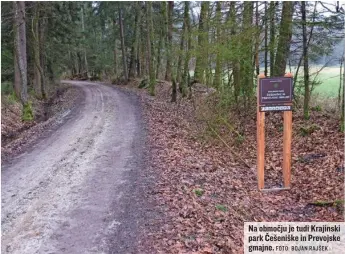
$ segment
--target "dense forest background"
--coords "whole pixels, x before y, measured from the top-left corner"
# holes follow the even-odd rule
[[[30,112],[30,100],[28,94],[44,100],[60,78],[72,78],[96,80],[111,80],[114,84],[136,78],[143,79],[142,86],[147,85],[151,95],[155,95],[155,85],[158,80],[172,81],[172,102],[176,101],[176,95],[179,91],[183,97],[188,95],[193,84],[200,83],[216,89],[222,96],[221,100],[226,104],[233,103],[246,106],[254,101],[257,75],[262,72],[267,76],[282,76],[287,71],[293,72],[295,81],[294,87],[296,106],[303,105],[305,118],[308,120],[311,96],[315,87],[322,83],[321,70],[330,66],[338,68],[338,86],[331,89],[338,89],[338,109],[344,104],[343,96],[344,36],[344,7],[337,2],[282,2],[278,1],[264,2],[241,2],[237,1],[225,2],[113,2],[94,1],[92,2],[2,2],[1,13],[1,44],[1,84],[2,93],[11,94],[22,102],[24,113]]]

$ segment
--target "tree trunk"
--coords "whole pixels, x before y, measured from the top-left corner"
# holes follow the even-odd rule
[[[85,29],[84,12],[84,3],[82,3],[81,6],[82,6],[81,11],[82,30],[83,34],[84,47],[83,51],[84,55],[84,67],[85,69],[84,68],[85,77],[88,78],[88,65],[86,49],[85,42],[86,38],[85,37]]]
[[[43,53],[43,47],[42,43],[44,38],[44,21],[39,22],[40,12],[39,8],[41,3],[37,2],[36,1],[34,9],[34,13],[32,21],[32,31],[33,45],[32,50],[33,48],[34,62],[34,89],[35,93],[38,98],[44,98],[46,97],[45,92],[45,80],[44,71],[41,64],[41,50]]]
[[[268,72],[268,17],[267,8],[267,4],[266,0],[264,4],[265,14],[265,26],[264,31],[265,29],[264,40],[264,50],[265,48],[264,55],[264,74],[267,78]]]
[[[20,99],[23,106],[22,119],[25,120],[33,120],[33,114],[30,103],[28,103],[27,82],[28,84],[27,73],[27,63],[26,40],[26,31],[25,8],[25,2],[13,2],[14,6],[14,10],[15,38],[14,42],[15,48],[15,63],[17,67],[15,67],[15,82],[19,82],[20,88]]]
[[[220,38],[222,33],[221,28],[221,4],[218,0],[217,2],[216,13],[216,41],[217,45],[216,60],[215,75],[213,85],[215,88],[219,89],[221,85],[222,68],[221,49],[221,38]]]
[[[14,2],[16,32],[15,37],[16,58],[16,62],[18,67],[19,75],[15,75],[20,77],[20,99],[23,105],[26,105],[28,101],[27,96],[27,65],[26,42],[26,32],[25,9],[25,2]]]
[[[15,43],[14,50],[14,91],[17,98],[20,99],[21,83],[20,73],[18,65],[18,59],[16,45]],[[16,35],[16,30],[19,28],[16,28],[16,24],[14,24],[14,30]]]
[[[341,109],[341,104],[340,106],[341,100],[341,95],[342,79],[342,68],[344,61],[344,57],[342,57],[340,61],[340,80],[338,92],[338,109]]]
[[[142,75],[147,76],[149,72],[148,71],[148,58],[146,57],[147,51],[147,32],[146,30],[146,38],[142,40],[142,42],[140,46],[141,47],[140,51],[141,65],[140,63],[141,71]],[[143,26],[142,28],[142,32],[143,36],[145,35]]]
[[[307,43],[307,47],[308,49],[311,40],[313,36],[314,26],[315,26],[314,24],[316,16],[317,6],[318,2],[315,2],[313,14],[312,23],[310,31],[309,36]],[[296,72],[294,76],[294,83],[297,84],[299,70],[302,63],[302,62],[304,55],[302,54],[299,60],[297,67]],[[294,87],[293,85],[293,95],[294,93],[295,85]]]
[[[180,83],[180,87],[182,95],[182,97],[184,97],[188,94],[187,93],[186,89],[189,84],[189,63],[191,55],[190,56],[191,38],[192,40],[191,33],[190,21],[189,12],[189,8],[190,4],[189,1],[185,1],[184,4],[185,4],[184,9],[184,20],[186,28],[186,35],[188,36],[186,50],[185,48],[185,53],[184,70],[182,82]]]
[[[147,32],[147,42],[148,54],[149,74],[149,89],[150,95],[154,96],[155,94],[155,84],[156,82],[154,70],[154,46],[153,42],[154,38],[153,33],[153,29],[152,10],[152,2],[148,1],[147,3],[146,1],[147,7]]]
[[[243,50],[240,61],[241,71],[240,69],[241,77],[241,87],[246,97],[244,102],[246,107],[246,103],[250,100],[252,96],[254,91],[253,82],[253,67],[252,62],[253,64],[252,43],[253,39],[251,30],[252,26],[253,18],[253,2],[244,2],[243,21],[243,31],[247,36],[242,40],[241,45],[242,43],[241,49]]]
[[[167,30],[168,28],[167,35],[167,62],[165,79],[168,81],[171,81],[172,75],[172,44],[173,16],[174,3],[173,1],[169,1],[168,4],[168,13],[167,17],[168,23]]]
[[[239,60],[237,56],[236,55],[233,59],[232,64],[232,68],[234,83],[233,81],[234,87],[234,95],[236,103],[237,105],[239,94],[240,96],[240,69]],[[234,37],[236,34],[236,26],[237,28],[236,21],[236,2],[231,1],[230,4],[229,14],[230,30],[230,34],[231,32],[230,38]],[[238,47],[233,40],[230,45],[231,51],[236,52],[238,51]]]
[[[204,22],[204,30],[206,31],[205,35],[205,39],[204,43],[205,45],[205,58],[206,56],[205,63],[205,78],[203,82],[202,83],[206,84],[207,87],[212,84],[213,84],[212,79],[213,81],[213,75],[212,70],[213,72],[213,65],[212,67],[213,62],[211,57],[208,57],[211,55],[209,54],[210,48],[209,46],[210,40],[213,45],[215,43],[214,39],[215,37],[215,33],[210,39],[209,36],[209,30],[210,32],[209,25],[210,25],[209,21],[211,20],[212,12],[211,10],[210,12],[208,7],[207,9],[207,14],[206,19]]]
[[[305,119],[309,119],[309,108],[310,94],[309,79],[309,75],[308,54],[307,36],[306,23],[306,3],[307,2],[303,1],[301,2],[302,22],[303,42],[303,49],[304,69],[304,108],[303,106],[304,112],[304,117]]]
[[[136,69],[137,67],[137,77],[141,77],[142,75],[142,67],[141,56],[140,58],[141,54],[141,44],[145,44],[141,41],[143,41],[140,36],[138,40],[137,51],[137,57],[136,55],[137,59],[137,64]]]
[[[117,54],[116,39],[115,42],[115,46],[113,51],[114,53],[114,76],[117,77],[118,73],[118,67],[117,60],[117,56],[118,52]]]
[[[135,12],[136,10],[135,17],[135,22],[134,37],[131,50],[131,56],[129,70],[129,76],[130,78],[134,78],[136,75],[138,54],[138,46],[140,26],[141,18],[140,4],[141,3],[137,2],[135,4]]]
[[[207,67],[207,63],[208,57],[206,53],[206,44],[208,36],[207,30],[206,32],[206,25],[207,15],[209,7],[209,2],[204,1],[206,2],[201,2],[201,10],[199,22],[198,35],[198,47],[196,59],[196,63],[194,75],[194,79],[199,82],[203,83],[205,82],[204,77],[204,73]]]
[[[175,78],[172,78],[172,97],[171,102],[176,102],[177,96],[177,87]]]
[[[282,15],[281,24],[280,23],[279,39],[277,49],[276,57],[274,67],[273,75],[278,76],[282,76],[285,74],[287,59],[289,55],[291,41],[292,33],[292,22],[294,2],[283,1]]]
[[[343,63],[343,79],[342,96],[342,101],[341,105],[342,103],[341,112],[341,122],[340,129],[341,127],[341,132],[344,132],[345,126],[344,111],[345,105],[344,101],[345,93],[345,63]],[[345,50],[344,48],[343,61],[345,61]]]
[[[260,36],[259,19],[259,12],[258,7],[259,3],[260,2],[256,1],[255,16],[256,35],[255,46],[255,61],[256,71],[256,75],[259,75],[260,68],[259,61],[259,52]]]
[[[45,19],[41,19],[39,23],[39,45],[40,53],[39,57],[40,63],[41,68],[39,69],[41,74],[41,82],[42,80],[41,87],[41,93],[43,98],[45,99],[47,98],[47,94],[46,90],[48,89],[48,81],[45,73],[46,73],[45,63],[46,61],[46,51],[45,44],[46,36],[46,32],[48,21]]]
[[[270,51],[270,76],[273,76],[274,70],[275,51],[275,5],[276,5],[275,1],[271,1],[269,7],[270,26],[270,41],[269,45]]]
[[[13,2],[14,18],[13,22],[14,38],[14,84],[14,90],[17,98],[20,99],[21,99],[21,79],[19,67],[18,56],[18,52],[17,41],[19,40],[19,36],[18,17],[18,11],[17,2]]]
[[[180,44],[180,51],[178,55],[178,60],[177,69],[176,80],[179,85],[180,86],[182,78],[182,74],[181,76],[182,70],[182,62],[184,50],[185,39],[186,35],[186,23],[185,19],[184,19],[182,27],[181,37]]]
[[[41,90],[41,78],[40,69],[39,71],[40,66],[39,61],[40,63],[40,59],[39,40],[38,42],[39,34],[39,2],[35,2],[37,3],[34,3],[34,8],[32,20],[32,35],[33,41],[32,39],[32,44],[34,63],[34,85],[33,85],[36,97],[40,98],[42,97]]]
[[[164,26],[160,26],[159,31],[159,42],[157,52],[156,71],[156,78],[158,79],[160,75],[161,72],[160,71],[162,54],[163,44],[165,40],[166,36],[166,26],[162,25]],[[167,13],[166,6],[166,2],[159,2],[160,4],[161,11],[161,15],[160,17],[164,25],[164,19],[165,21]],[[163,51],[164,53],[164,50]]]
[[[128,81],[128,74],[127,65],[126,52],[124,38],[124,30],[123,26],[122,11],[122,7],[119,7],[119,21],[120,31],[121,47],[122,51],[123,69],[123,74],[126,81]]]

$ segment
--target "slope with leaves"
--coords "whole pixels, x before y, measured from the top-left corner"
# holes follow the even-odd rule
[[[294,112],[294,120],[292,180],[292,187],[291,191],[269,192],[259,192],[257,188],[256,167],[255,169],[256,149],[255,110],[249,111],[253,113],[239,119],[232,118],[232,122],[242,126],[241,135],[243,139],[239,142],[228,128],[223,126],[214,128],[229,146],[240,155],[242,159],[253,167],[248,168],[235,158],[225,145],[214,138],[202,139],[200,133],[207,131],[207,125],[198,116],[198,109],[202,109],[205,115],[208,110],[200,104],[178,99],[176,104],[169,103],[171,86],[161,82],[157,87],[156,98],[149,97],[145,91],[141,91],[150,133],[151,155],[151,166],[159,177],[151,196],[159,205],[159,209],[164,215],[160,223],[162,228],[144,236],[146,244],[150,243],[158,253],[243,253],[243,222],[248,221],[343,221],[342,205],[340,200],[344,200],[343,145],[343,134],[338,131],[337,120],[319,112],[312,112],[310,123],[303,121],[301,112]],[[281,182],[282,134],[282,118],[280,113],[267,115],[266,178],[266,187],[274,187]],[[306,134],[303,130],[309,128],[311,132]],[[207,105],[204,100],[203,105]]]

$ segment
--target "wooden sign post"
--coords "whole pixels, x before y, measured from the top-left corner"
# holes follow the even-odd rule
[[[291,73],[287,73],[284,77],[278,77],[266,78],[264,74],[260,74],[258,77],[257,94],[257,164],[258,186],[259,190],[264,190],[264,176],[265,154],[265,111],[284,111],[284,118],[283,151],[283,168],[284,188],[277,188],[271,190],[281,190],[290,188],[291,174],[291,148],[292,126],[292,92],[293,82]]]

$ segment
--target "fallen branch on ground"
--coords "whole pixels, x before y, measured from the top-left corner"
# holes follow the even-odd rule
[[[249,168],[252,168],[245,160],[240,157],[240,155],[235,152],[222,138],[214,129],[208,122],[209,121],[206,121],[211,130],[215,133],[218,138],[223,142],[233,155],[234,155]]]
[[[320,207],[331,206],[341,205],[344,204],[344,200],[337,200],[333,201],[317,201],[308,203],[309,205],[320,206]]]

